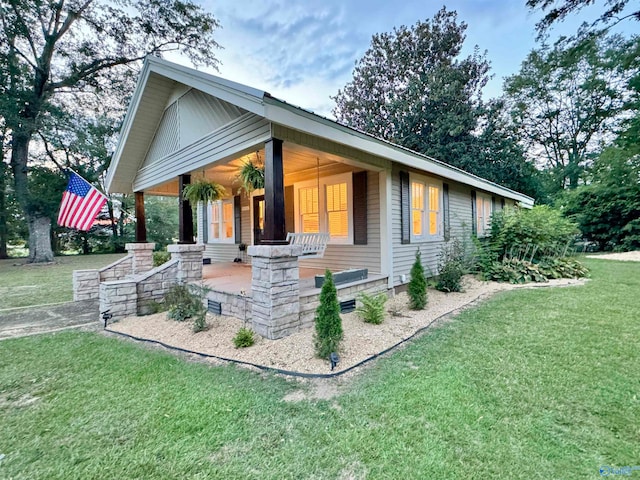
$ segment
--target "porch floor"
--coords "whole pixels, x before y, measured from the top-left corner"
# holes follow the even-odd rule
[[[223,262],[225,263],[213,263],[209,265],[203,265],[202,279],[202,283],[213,290],[238,295],[242,294],[249,297],[251,296],[251,290],[252,274],[251,265],[243,263]],[[315,287],[315,275],[320,275],[324,273],[324,269],[304,267],[299,267],[300,283],[300,297],[318,294],[321,290]],[[387,277],[382,275],[369,273],[368,278],[355,283],[375,281]],[[344,287],[352,285],[352,283],[335,286],[338,290]]]

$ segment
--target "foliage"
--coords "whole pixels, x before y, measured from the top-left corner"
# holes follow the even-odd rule
[[[492,215],[491,236],[476,243],[477,257],[477,266],[483,279],[501,281],[513,283],[544,282],[551,278],[572,278],[585,276],[587,272],[577,259],[566,258],[567,254],[573,253],[573,242],[578,231],[576,225],[557,210],[547,206],[537,206],[532,209],[517,209],[507,208]]]
[[[30,259],[34,262],[49,261],[52,256],[51,248],[47,248],[50,228],[43,220],[43,215],[33,203],[36,198],[30,191],[28,183],[29,167],[33,160],[30,150],[34,142],[41,141],[47,147],[49,136],[78,129],[71,125],[77,110],[93,108],[96,113],[118,118],[123,110],[124,100],[131,92],[140,62],[147,55],[161,56],[166,52],[179,50],[196,64],[215,67],[217,63],[213,53],[218,46],[212,36],[218,25],[217,20],[190,0],[121,0],[117,2],[102,0],[79,2],[62,0],[58,2],[16,1],[0,3],[0,69],[1,85],[0,118],[10,133],[11,161],[16,197],[29,223],[29,235],[39,240],[30,242]],[[56,161],[52,151],[49,160]]]
[[[201,178],[190,184],[184,186],[183,193],[183,197],[191,203],[193,209],[200,202],[205,203],[206,204],[217,200],[223,196],[225,192],[224,187],[212,181],[210,181],[205,178]]]
[[[449,244],[444,244],[439,255],[438,266],[438,276],[435,288],[440,291],[447,292],[460,292],[462,289],[462,277],[465,272],[465,253],[462,249],[462,244],[456,239]]]
[[[491,224],[491,236],[488,240],[489,248],[501,258],[506,255],[510,257],[517,256],[526,256],[534,259],[549,255],[558,256],[564,256],[578,233],[577,225],[562,215],[560,211],[545,205],[540,205],[530,209],[506,208],[493,214]]]
[[[632,250],[640,248],[640,147],[638,143],[624,144],[619,143],[608,148],[596,160],[591,172],[591,184],[579,188],[574,191],[565,193],[558,201],[566,215],[577,222],[584,238],[588,241],[597,243],[600,250]]]
[[[562,3],[555,0],[527,0],[526,5],[532,10],[541,10],[546,13],[543,18],[535,25],[540,37],[555,23],[564,21],[567,17],[580,11],[585,7],[595,2],[592,0],[564,0]],[[607,0],[604,12],[588,27],[602,26],[605,30],[625,19],[632,18],[636,20],[640,20],[640,10],[625,10],[630,0]]]
[[[316,354],[319,358],[328,359],[331,353],[338,352],[343,335],[342,321],[340,315],[340,308],[337,296],[337,291],[330,271],[326,269],[324,282],[320,294],[320,305],[317,307],[315,317],[315,329],[314,342]]]
[[[466,150],[477,124],[476,117],[482,87],[486,84],[489,65],[485,56],[476,50],[466,58],[460,58],[467,26],[464,22],[458,23],[456,13],[443,8],[430,20],[420,21],[410,28],[403,26],[390,33],[375,34],[372,38],[370,47],[356,65],[352,80],[335,95],[336,106],[333,112],[338,121],[358,129],[454,165],[461,166],[460,162],[466,163]]]
[[[385,305],[388,299],[387,295],[384,293],[380,293],[376,295],[370,295],[362,292],[358,297],[360,304],[356,309],[356,312],[365,323],[380,324],[384,321],[386,314],[385,309]]]
[[[574,258],[545,257],[537,263],[535,263],[515,257],[511,258],[505,257],[501,261],[497,261],[492,264],[485,277],[488,280],[517,284],[533,282],[545,282],[550,279],[569,278],[581,278],[588,275],[588,269]]]
[[[410,308],[414,310],[419,310],[424,309],[427,303],[427,283],[424,270],[421,259],[421,251],[418,249],[415,256],[415,260],[410,271],[410,281],[408,286],[409,304]]]
[[[206,309],[204,307],[195,314],[192,329],[194,333],[198,333],[207,330],[208,326],[206,317],[207,313]]]
[[[245,327],[241,327],[238,331],[234,338],[233,337],[233,342],[236,348],[244,348],[252,346],[255,342],[254,333],[252,330]]]
[[[265,175],[264,166],[257,166],[253,161],[245,161],[238,175],[238,178],[242,185],[241,188],[243,190],[248,194],[255,190],[264,188],[264,184],[265,180],[264,175]]]
[[[421,21],[410,27],[403,26],[390,32],[373,35],[370,47],[356,64],[352,80],[334,96],[336,106],[333,112],[338,121],[360,130],[437,159],[516,190],[537,196],[537,178],[532,175],[533,169],[525,160],[522,148],[518,144],[513,127],[506,122],[502,101],[492,101],[485,104],[481,101],[481,92],[487,81],[490,66],[485,54],[475,47],[470,55],[464,56],[466,24],[458,21],[456,12],[442,8],[432,19]]]
[[[629,81],[640,72],[637,62],[627,62],[629,51],[637,51],[640,38],[636,37],[627,40],[620,36],[614,35],[608,37],[594,36],[581,43],[579,47],[572,47],[567,39],[562,38],[552,46],[545,45],[531,52],[523,63],[519,73],[508,78],[505,82],[505,98],[510,110],[513,123],[518,129],[531,160],[546,168],[553,178],[551,195],[567,187],[575,188],[583,181],[585,168],[592,154],[598,150],[602,141],[619,125],[624,116],[625,100],[629,95]]]
[[[167,251],[161,250],[163,251],[155,251],[152,253],[153,261],[153,267],[157,267],[165,263],[171,259],[171,253]]]
[[[147,238],[149,242],[154,242],[157,248],[166,248],[166,246],[173,243],[178,236],[178,203],[176,197],[151,196],[145,197],[145,210],[147,229]]]
[[[206,313],[206,309],[203,302],[202,295],[193,291],[193,286],[182,284],[177,284],[170,288],[165,295],[164,299],[168,312],[168,317],[174,320],[181,322],[193,317],[198,317],[202,312]]]

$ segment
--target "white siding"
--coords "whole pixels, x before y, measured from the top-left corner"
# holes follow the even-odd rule
[[[328,245],[323,258],[305,260],[300,262],[301,267],[337,270],[342,270],[352,268],[367,268],[370,273],[380,273],[381,269],[380,234],[380,201],[378,173],[369,171],[367,178],[367,245]]]

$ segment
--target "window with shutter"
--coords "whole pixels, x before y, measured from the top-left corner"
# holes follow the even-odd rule
[[[210,222],[209,227],[209,243],[235,243],[234,226],[235,221],[234,216],[234,199],[228,199],[212,202],[208,206]]]
[[[413,174],[410,174],[411,235],[411,241],[415,242],[435,240],[443,240],[443,214],[442,210],[443,204],[443,187],[441,182],[437,180]]]
[[[342,243],[349,244],[353,243],[353,218],[352,173],[347,173],[294,184],[295,210],[294,214],[295,222],[295,232],[312,233],[327,232],[330,236],[330,243]]]

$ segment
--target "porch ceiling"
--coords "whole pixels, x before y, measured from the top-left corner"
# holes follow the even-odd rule
[[[316,174],[319,168],[320,173],[337,164],[345,164],[345,158],[288,142],[283,145],[284,171],[285,179],[291,175],[306,172]],[[265,157],[264,148],[223,163],[219,162],[202,170],[196,170],[191,172],[193,178],[201,178],[204,172],[205,177],[223,185],[229,191],[234,190],[240,186],[237,176],[243,164],[249,161],[262,163]],[[177,179],[146,190],[147,194],[178,196],[178,184]]]

